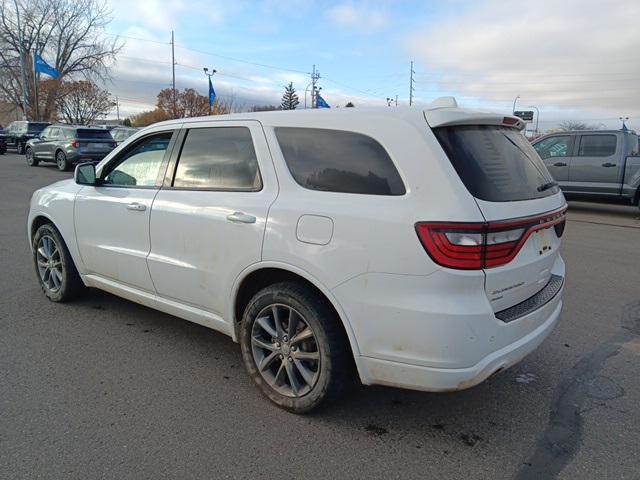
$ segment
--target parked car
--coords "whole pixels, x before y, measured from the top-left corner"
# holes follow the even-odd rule
[[[15,148],[18,154],[23,154],[24,152],[26,143],[31,139],[36,137],[51,123],[45,122],[13,121],[5,130],[6,141],[7,145]]]
[[[0,126],[0,155],[1,155],[5,154],[7,150],[6,137],[5,132],[1,124]]]
[[[594,130],[561,132],[547,135],[536,140],[533,145],[554,178],[559,184],[565,194],[572,197],[603,200],[607,199],[622,200],[640,206],[640,160],[638,136],[634,131],[624,130]]]
[[[108,130],[88,127],[63,125],[51,125],[42,131],[41,135],[27,142],[25,153],[27,164],[31,166],[37,166],[40,161],[47,162],[55,162],[61,171],[66,171],[75,163],[83,161],[100,161],[117,146]]]
[[[129,127],[116,127],[111,130],[111,134],[113,138],[117,143],[118,145],[135,133],[137,133],[138,129]]]
[[[469,388],[517,362],[536,348],[554,328],[560,316],[565,269],[559,250],[565,222],[566,201],[522,131],[524,123],[518,118],[457,108],[452,98],[427,109],[346,109],[256,113],[174,120],[153,125],[133,136],[99,164],[78,164],[74,178],[35,191],[31,201],[28,229],[38,280],[47,298],[57,302],[71,300],[86,286],[95,287],[228,334],[241,345],[243,362],[254,383],[272,402],[292,412],[305,412],[342,393],[355,373],[363,383],[444,392]]]

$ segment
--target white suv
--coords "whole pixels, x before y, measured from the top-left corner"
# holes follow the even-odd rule
[[[560,316],[565,267],[558,250],[565,223],[566,200],[521,131],[523,123],[515,117],[458,109],[454,101],[443,100],[427,110],[394,108],[252,113],[162,122],[136,133],[97,165],[79,164],[74,177],[34,192],[27,226],[38,278],[47,297],[54,301],[69,300],[89,285],[225,333],[241,344],[243,363],[260,390],[277,405],[294,412],[308,411],[344,390],[356,374],[362,382],[429,391],[450,391],[468,388],[516,362],[536,348],[552,330]]]

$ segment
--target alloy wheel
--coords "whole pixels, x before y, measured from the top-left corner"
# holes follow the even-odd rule
[[[43,235],[40,239],[37,246],[36,255],[37,266],[41,281],[47,290],[53,293],[59,291],[62,285],[63,272],[63,268],[60,249],[53,238],[49,235]]]
[[[253,324],[251,335],[251,345],[254,362],[260,374],[267,384],[277,392],[288,397],[300,397],[305,395],[313,389],[319,377],[321,365],[321,359],[316,336],[309,324],[301,314],[289,306],[282,304],[273,304],[264,308],[257,316]]]

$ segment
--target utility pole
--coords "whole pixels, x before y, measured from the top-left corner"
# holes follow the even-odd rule
[[[36,71],[36,52],[35,49],[32,56],[33,68],[34,92],[35,103],[34,105],[35,121],[40,121],[39,102],[38,88],[39,86],[39,75]]]
[[[320,76],[320,72],[316,71],[316,67],[314,63],[311,78],[311,83],[312,87],[311,92],[311,108],[317,108],[317,104],[316,99],[317,89],[316,85],[317,81],[321,78]]]
[[[410,78],[409,99],[409,106],[411,106],[413,101],[414,85],[414,80],[413,75],[414,77],[415,72],[413,68],[413,61],[411,61],[410,68]]]
[[[174,32],[172,29],[171,36],[171,42],[172,64],[172,94],[173,110],[174,116],[176,111],[176,94],[175,71],[175,64],[176,66],[175,57],[175,49]]]
[[[27,92],[27,78],[25,69],[24,48],[24,42],[21,28],[19,6],[17,0],[14,0],[14,4],[16,9],[16,19],[20,46],[19,50],[21,70],[22,83],[23,99],[23,119],[26,120],[27,118],[28,105]]]
[[[118,124],[120,119],[119,112],[119,100],[117,96],[115,98],[115,103],[117,115]]]

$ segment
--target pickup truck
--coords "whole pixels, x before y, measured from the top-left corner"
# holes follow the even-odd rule
[[[640,207],[640,160],[638,135],[632,130],[590,130],[588,131],[572,131],[552,133],[536,139],[532,144],[544,162],[549,171],[564,193],[569,197],[579,197],[597,199],[615,199],[629,202]]]

